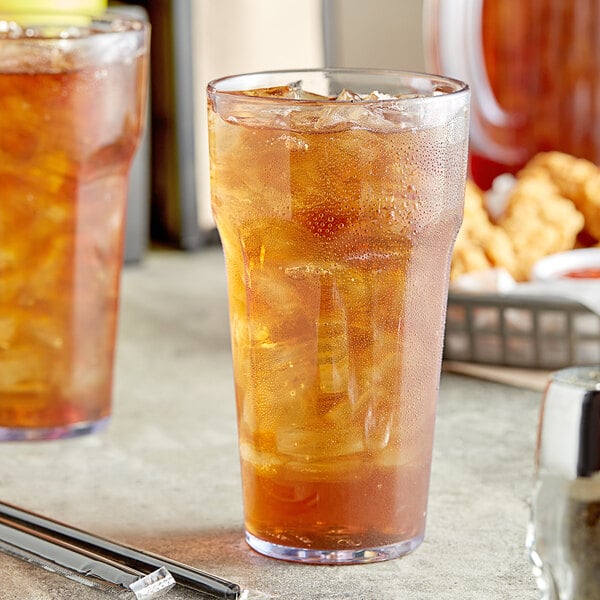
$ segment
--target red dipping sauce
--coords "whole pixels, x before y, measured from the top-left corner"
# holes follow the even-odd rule
[[[533,268],[532,273],[532,279],[535,281],[549,281],[558,280],[575,282],[579,281],[583,283],[594,284],[600,284],[600,247],[593,247],[591,248],[582,248],[563,252],[547,256],[536,263]]]
[[[562,277],[568,278],[579,279],[600,279],[600,268],[582,268],[580,269],[572,270],[562,274]]]

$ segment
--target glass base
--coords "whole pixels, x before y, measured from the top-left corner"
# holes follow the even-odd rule
[[[349,550],[322,550],[306,548],[300,548],[276,544],[262,540],[246,532],[246,540],[250,547],[260,553],[273,558],[289,561],[316,564],[353,564],[379,562],[399,558],[415,550],[423,540],[423,535],[408,540],[380,547]]]
[[[33,441],[50,440],[71,438],[98,432],[107,428],[111,417],[106,417],[97,421],[90,422],[76,423],[63,426],[44,428],[12,428],[0,426],[0,442],[5,441]]]

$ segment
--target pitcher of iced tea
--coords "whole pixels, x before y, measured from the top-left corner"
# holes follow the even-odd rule
[[[501,173],[518,171],[530,157],[540,151],[559,150],[600,164],[600,0],[424,0],[424,35],[428,70],[463,79],[470,85],[472,93],[470,147],[470,175],[484,189],[489,188],[494,178]]]

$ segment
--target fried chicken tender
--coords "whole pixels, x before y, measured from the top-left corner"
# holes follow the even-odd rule
[[[463,224],[457,238],[452,262],[451,280],[463,274],[503,266],[517,282],[528,280],[533,264],[549,254],[569,250],[579,246],[600,246],[600,168],[591,162],[560,152],[553,151],[538,154],[518,173],[514,186],[508,194],[504,211],[494,222],[485,208],[484,194],[471,180],[467,183]]]
[[[542,172],[547,174],[558,188],[560,194],[572,201],[575,206],[584,218],[584,232],[596,242],[600,241],[600,168],[588,160],[577,158],[561,152],[555,151],[537,154],[526,166],[523,172],[531,174]]]
[[[483,193],[472,181],[467,181],[465,193],[465,200],[463,221],[456,240],[452,257],[451,272],[450,279],[455,279],[464,274],[476,271],[481,271],[496,267],[503,267],[512,273],[516,267],[515,257],[509,237],[503,230],[492,223],[484,206],[483,199]]]
[[[519,174],[515,184],[509,195],[506,208],[497,225],[507,234],[510,239],[516,260],[513,269],[509,271],[516,281],[526,281],[535,262],[549,254],[568,250],[573,248],[578,234],[584,225],[584,217],[576,208],[571,200],[562,195],[559,187],[548,172],[539,165],[537,168],[526,168]]]

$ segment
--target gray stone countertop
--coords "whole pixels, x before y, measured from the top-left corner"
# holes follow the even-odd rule
[[[250,550],[244,542],[223,259],[219,247],[192,254],[169,251],[151,251],[142,263],[124,269],[112,422],[106,432],[65,441],[0,443],[0,499],[107,537],[184,562],[234,581],[266,598],[293,600],[533,600],[538,597],[524,549],[540,393],[446,373],[442,377],[437,422],[426,539],[420,548],[404,558],[376,564],[332,567],[291,564],[263,557]],[[0,552],[0,600],[99,600],[110,596]],[[165,600],[201,598],[199,594],[177,587],[165,596]]]

